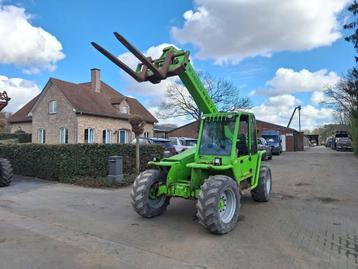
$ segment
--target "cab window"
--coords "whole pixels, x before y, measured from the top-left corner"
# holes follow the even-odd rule
[[[241,115],[240,118],[240,122],[238,135],[237,144],[237,155],[240,156],[247,155],[249,152],[248,146],[249,134],[249,119],[247,115]]]

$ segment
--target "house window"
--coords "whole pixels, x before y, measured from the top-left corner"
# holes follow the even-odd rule
[[[106,144],[111,144],[112,142],[112,134],[111,130],[105,129],[107,130],[103,130],[103,143]]]
[[[57,113],[57,101],[53,100],[54,101],[50,101],[49,104],[49,114],[53,114]]]
[[[68,129],[63,127],[64,128],[60,128],[60,144],[68,144]]]
[[[149,137],[149,132],[144,132],[144,137]]]
[[[95,138],[94,133],[94,129],[90,128],[86,128],[88,129],[85,129],[84,134],[84,139],[85,143],[90,144],[94,143]]]
[[[128,142],[128,131],[126,130],[119,130],[118,135],[118,143],[123,144],[129,143]]]
[[[129,113],[129,109],[128,106],[121,106],[120,109],[120,113],[127,114]]]
[[[45,129],[41,128],[38,131],[38,143],[43,144],[47,143],[46,142],[46,133]]]

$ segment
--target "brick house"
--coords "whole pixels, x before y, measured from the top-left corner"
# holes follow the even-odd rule
[[[53,78],[50,78],[42,92],[9,118],[11,132],[22,131],[32,134],[32,143],[58,144],[75,143],[129,143],[134,136],[131,131],[131,127],[128,120],[130,115],[137,114],[143,117],[146,122],[144,136],[153,136],[153,127],[157,119],[136,99],[122,95],[104,82],[100,80],[100,69],[91,69],[91,82],[77,84]]]

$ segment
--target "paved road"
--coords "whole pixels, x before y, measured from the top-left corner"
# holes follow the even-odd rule
[[[18,177],[10,188],[0,189],[0,268],[9,269],[36,268],[40,269],[113,268],[312,268],[358,268],[358,160],[351,153],[335,152],[328,149],[317,147],[301,153],[286,153],[269,162],[273,172],[273,197],[269,203],[258,204],[253,202],[249,195],[243,197],[240,221],[234,231],[227,235],[217,236],[207,233],[195,220],[195,202],[177,199],[172,202],[165,215],[151,220],[141,218],[134,213],[129,202],[129,188],[114,190],[91,189]]]

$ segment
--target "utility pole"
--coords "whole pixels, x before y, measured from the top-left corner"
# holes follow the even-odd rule
[[[301,132],[301,119],[300,115],[301,107],[300,105],[296,107],[295,108],[292,114],[288,124],[287,127],[288,128],[289,128],[293,118],[295,114],[296,110],[298,110],[299,116],[299,132]]]
[[[301,106],[298,106],[299,120],[299,132],[301,132],[301,117],[300,113],[301,109]]]

